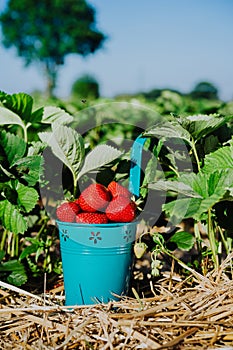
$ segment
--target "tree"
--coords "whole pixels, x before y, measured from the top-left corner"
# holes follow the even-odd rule
[[[92,53],[101,48],[103,43],[106,39],[105,35],[96,29],[95,24],[95,9],[84,0],[50,0],[42,1],[20,0],[9,0],[7,7],[0,16],[0,22],[2,26],[3,44],[5,48],[16,47],[18,55],[24,58],[26,67],[34,62],[40,62],[44,70],[47,81],[47,94],[52,97],[56,84],[59,66],[63,65],[68,54],[78,54],[84,57]]]
[[[84,74],[86,75],[83,75],[73,83],[71,90],[72,95],[74,96],[78,96],[85,99],[87,98],[90,99],[97,99],[99,96],[99,85],[95,78],[88,74]]]
[[[218,90],[212,83],[208,82],[199,82],[190,93],[190,96],[195,99],[204,98],[213,100],[218,99]]]

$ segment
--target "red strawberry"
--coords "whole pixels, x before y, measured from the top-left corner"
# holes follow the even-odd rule
[[[94,183],[90,185],[81,193],[81,194],[78,200],[78,202],[81,208],[84,212],[93,212],[100,211],[106,208],[110,200],[110,194],[106,187],[100,184]]]
[[[131,197],[131,193],[129,191],[126,187],[124,187],[115,181],[113,181],[109,183],[108,187],[107,187],[111,194],[113,198],[114,198],[120,195],[125,197],[129,198]]]
[[[74,202],[63,202],[56,210],[56,215],[58,219],[58,220],[66,222],[71,222],[75,221],[76,214],[80,211],[80,208],[78,204]]]
[[[76,222],[78,223],[95,224],[106,224],[108,221],[107,217],[105,213],[100,213],[94,212],[96,213],[85,212],[83,212],[76,215]]]
[[[107,217],[110,221],[119,222],[130,222],[134,220],[136,216],[136,203],[122,196],[117,196],[119,197],[114,198],[107,207],[106,209],[106,213]]]

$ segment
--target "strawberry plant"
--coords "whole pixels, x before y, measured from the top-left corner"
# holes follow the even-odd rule
[[[47,144],[39,140],[38,135],[34,132],[39,128],[46,131],[55,120],[57,124],[73,121],[73,117],[59,108],[55,107],[43,107],[33,110],[33,98],[26,94],[22,93],[10,95],[0,91],[0,156],[1,160],[0,171],[0,222],[1,226],[0,237],[0,251],[2,255],[2,263],[0,271],[1,276],[5,277],[7,269],[10,270],[7,259],[13,267],[16,260],[20,267],[27,260],[27,269],[30,271],[32,264],[32,260],[28,261],[29,257],[36,253],[39,246],[47,247],[47,228],[48,218],[42,213],[40,202],[41,198],[40,193],[40,186],[43,186],[43,176],[44,162],[42,154]],[[21,268],[14,280],[15,285],[25,282],[27,278],[26,270]],[[35,242],[28,247],[31,233],[37,226],[40,227],[37,237],[37,244]],[[46,254],[50,255],[49,251],[43,255],[44,261],[48,261]]]
[[[229,203],[233,198],[233,165],[232,161],[233,157],[232,140],[232,130],[229,123],[233,118],[230,116],[208,115],[199,115],[187,117],[171,118],[171,121],[156,125],[145,132],[145,136],[158,138],[163,144],[165,148],[168,141],[170,153],[164,155],[169,167],[173,172],[169,172],[164,179],[158,179],[158,181],[149,183],[148,188],[155,190],[167,191],[170,198],[167,202],[163,204],[163,209],[170,222],[174,224],[179,224],[182,220],[190,218],[194,219],[194,230],[196,239],[196,243],[200,253],[202,253],[203,243],[199,229],[198,223],[202,223],[206,229],[207,234],[214,267],[217,269],[219,265],[219,254],[221,251],[221,245],[224,245],[226,253],[230,253],[229,244],[229,238],[226,231],[224,236],[223,231],[219,225],[218,215],[215,209],[218,204],[225,203]],[[192,167],[179,167],[178,162],[182,155],[171,149],[171,141],[184,143],[192,163]],[[221,129],[224,125],[228,131],[230,136],[229,141],[222,144],[217,131]],[[162,151],[158,156],[162,163],[164,161]]]

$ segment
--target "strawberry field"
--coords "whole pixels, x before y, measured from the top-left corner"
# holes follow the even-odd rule
[[[154,101],[143,97],[108,100],[100,99],[94,101],[58,100],[45,100],[22,93],[11,94],[0,92],[0,188],[0,290],[1,348],[18,349],[144,349],[212,349],[233,345],[232,281],[233,195],[233,102],[224,102],[219,100],[195,99],[169,91],[163,91]],[[60,243],[57,221],[74,225],[122,225],[137,222],[136,238],[132,247],[134,260],[128,294],[107,303],[77,306],[71,310],[66,306]],[[137,155],[132,153],[133,144],[142,138],[139,169]],[[102,238],[101,233],[92,232],[90,242],[97,246]]]

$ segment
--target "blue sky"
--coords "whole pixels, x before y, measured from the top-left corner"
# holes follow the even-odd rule
[[[208,81],[212,83],[218,88],[220,97],[224,100],[233,99],[233,0],[100,0],[88,0],[96,8],[97,27],[110,37],[106,42],[103,49],[85,59],[77,55],[71,55],[66,58],[65,66],[61,66],[56,93],[59,97],[68,97],[72,83],[82,74],[87,73],[94,75],[100,84],[101,94],[107,97],[111,97],[119,93],[133,93],[139,91],[148,91],[155,88],[170,88],[177,89],[182,92],[190,92],[199,81]],[[17,57],[14,49],[7,50],[0,46],[0,90],[12,93],[21,91],[29,93],[35,89],[45,89],[45,83],[40,67],[35,66],[25,69],[21,58]],[[6,1],[2,0],[0,4],[0,10]]]

